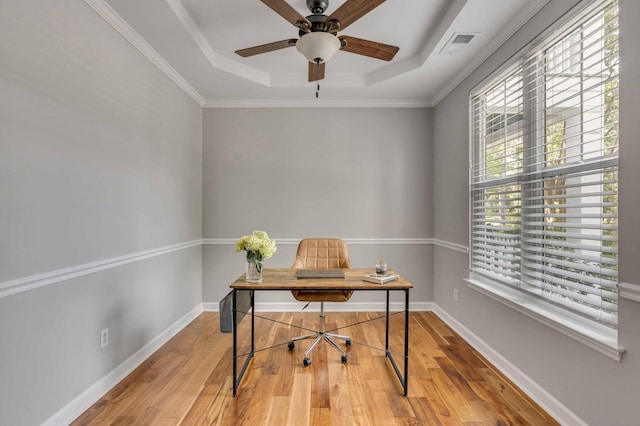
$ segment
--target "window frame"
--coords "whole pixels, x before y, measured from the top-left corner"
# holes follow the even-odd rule
[[[536,78],[543,66],[539,54],[552,44],[564,42],[557,36],[580,21],[586,22],[585,14],[602,8],[612,0],[597,0],[595,1],[583,1],[551,28],[526,46],[516,55],[473,89],[470,94],[469,115],[470,150],[469,155],[469,234],[470,241],[469,260],[469,277],[465,280],[469,287],[482,293],[516,310],[577,340],[619,362],[625,349],[618,346],[616,329],[589,319],[584,316],[535,296],[524,291],[494,280],[490,276],[473,271],[474,205],[474,189],[478,189],[478,183],[474,178],[474,163],[481,154],[475,152],[479,142],[476,137],[474,118],[474,98],[479,94],[488,92],[518,71],[526,70],[528,61],[540,61],[535,67],[536,75],[523,73],[521,85],[527,87],[527,79]],[[523,141],[523,147],[539,150],[544,146],[538,133],[542,131],[542,138],[546,138],[546,129],[549,123],[536,119],[538,114],[545,114],[544,96],[528,95],[538,101],[530,106],[528,98],[522,100],[523,113],[525,117],[529,141]],[[522,195],[525,191],[526,180],[507,175],[480,182],[486,188],[493,188],[498,184],[504,187],[517,181],[523,187],[519,188],[521,199],[526,199]],[[565,165],[557,169],[584,169],[590,166],[586,165]],[[518,233],[520,240],[525,233],[520,223]],[[505,114],[504,127],[509,127],[508,114]],[[536,189],[544,193],[544,184]],[[482,209],[486,209],[488,204],[484,201]],[[537,84],[535,89],[542,90],[541,85]],[[605,171],[606,166],[600,166],[599,170]],[[575,67],[576,63],[571,63],[569,67]],[[482,167],[486,168],[486,162],[482,162]],[[541,167],[542,172],[546,173],[545,167]],[[484,127],[486,135],[486,124],[481,122]],[[517,277],[519,281],[524,283],[521,277]],[[488,113],[481,117],[489,117]]]

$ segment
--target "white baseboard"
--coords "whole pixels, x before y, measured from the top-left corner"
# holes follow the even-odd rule
[[[151,355],[202,313],[204,307],[200,304],[174,323],[168,328],[122,363],[83,392],[42,423],[42,426],[51,426],[68,425],[89,408],[105,394],[146,360]]]
[[[501,355],[485,342],[437,305],[433,303],[433,312],[438,316],[467,342],[480,353],[499,370],[538,404],[559,423],[565,425],[582,425],[587,426],[587,423],[582,420],[575,414],[550,394]]]
[[[351,302],[347,303],[325,303],[325,312],[382,312],[386,310],[386,306],[384,302]],[[305,303],[301,302],[265,302],[256,304],[256,311],[261,312],[300,312]],[[410,302],[409,311],[431,311],[433,307],[433,302]],[[219,307],[218,303],[207,302],[203,304],[203,311],[212,312],[219,312]],[[401,311],[404,307],[404,303],[400,302],[392,302],[390,305],[390,311]],[[319,312],[319,303],[311,303],[304,311]]]

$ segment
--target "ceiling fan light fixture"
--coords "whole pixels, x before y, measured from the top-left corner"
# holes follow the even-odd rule
[[[328,61],[341,47],[341,42],[334,34],[318,31],[316,32],[312,32],[302,35],[296,44],[297,50],[305,56],[309,62],[318,63],[322,63]]]

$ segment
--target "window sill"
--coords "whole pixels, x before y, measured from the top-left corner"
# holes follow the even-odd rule
[[[619,363],[625,350],[617,344],[617,331],[590,321],[580,316],[548,304],[540,304],[537,298],[499,284],[481,281],[471,277],[465,280],[469,287],[513,309],[576,340],[618,362]]]

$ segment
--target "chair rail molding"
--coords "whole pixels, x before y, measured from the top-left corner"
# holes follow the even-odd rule
[[[439,247],[444,248],[466,254],[470,253],[469,252],[469,247],[461,244],[454,243],[449,241],[437,239],[433,239],[433,244]]]
[[[640,285],[630,283],[622,282],[618,284],[619,293],[620,297],[637,302],[640,302]]]
[[[399,245],[408,244],[424,245],[435,244],[435,240],[431,238],[342,238],[347,244],[352,245],[385,244]],[[203,238],[203,244],[208,245],[221,245],[236,244],[236,239],[234,238]],[[295,245],[297,246],[302,238],[275,238],[276,244],[289,245]]]
[[[37,274],[6,281],[0,283],[0,298],[27,291],[75,278],[143,260],[200,245],[235,245],[236,238],[203,238],[189,241],[114,257]],[[443,240],[431,238],[344,238],[349,245],[433,245],[468,254],[468,247]],[[640,301],[640,287],[628,284],[630,299]],[[302,238],[276,238],[277,244],[286,245],[297,245]]]
[[[38,274],[3,282],[0,282],[0,298],[79,277],[113,268],[143,260],[200,245],[202,244],[202,239],[194,240],[175,244],[138,252],[110,258]]]

